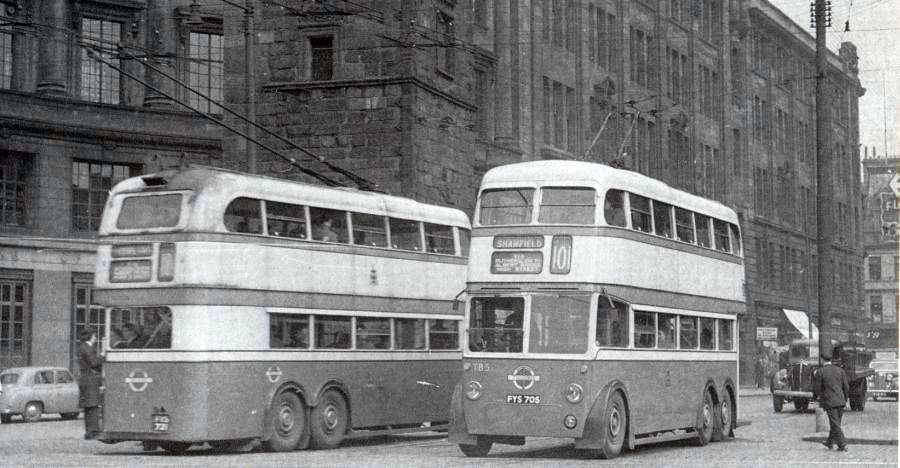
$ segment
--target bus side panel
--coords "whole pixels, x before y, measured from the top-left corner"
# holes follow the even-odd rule
[[[720,392],[727,377],[734,379],[734,361],[571,361],[468,358],[473,364],[470,371],[465,372],[461,381],[464,388],[470,380],[478,381],[483,386],[483,395],[477,400],[462,399],[466,423],[470,434],[481,434],[581,438],[586,419],[595,400],[607,384],[615,380],[622,382],[626,390],[632,431],[637,434],[662,430],[691,427],[695,425],[704,386],[709,379],[715,382],[716,390]],[[524,390],[514,387],[517,370],[526,365],[538,378],[530,389]],[[584,387],[584,399],[574,405],[565,400],[565,388],[570,383],[576,383]],[[540,405],[527,405],[506,403],[517,395],[536,395],[540,397]],[[568,429],[563,426],[564,417],[571,414],[580,422],[574,429]],[[583,363],[587,365],[589,371],[583,375],[579,369]],[[488,368],[487,372],[474,370]]]

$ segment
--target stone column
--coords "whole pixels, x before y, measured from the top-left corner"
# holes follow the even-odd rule
[[[509,0],[494,0],[494,32],[495,52],[498,58],[496,70],[495,105],[495,141],[501,144],[513,143],[512,117],[512,98],[511,91],[512,77],[510,35],[511,27],[510,22]]]
[[[64,96],[69,94],[67,79],[68,57],[68,47],[70,43],[70,39],[65,31],[70,27],[69,21],[71,10],[68,0],[46,0],[43,4],[45,22],[53,27],[46,31],[40,42],[39,73],[40,77],[37,86],[37,91],[42,94]]]
[[[175,11],[171,0],[151,0],[148,4],[147,16],[146,47],[153,54],[149,62],[153,67],[170,76],[175,77],[176,34]],[[148,68],[146,77],[149,84],[170,96],[175,96],[175,82],[158,72]],[[172,108],[176,104],[170,99],[155,90],[147,89],[144,100],[144,107],[161,108]]]

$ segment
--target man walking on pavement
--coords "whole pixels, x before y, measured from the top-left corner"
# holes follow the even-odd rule
[[[100,389],[102,382],[101,370],[103,358],[98,356],[94,348],[97,338],[96,331],[86,330],[79,335],[82,341],[79,345],[79,366],[80,370],[79,383],[79,407],[84,408],[85,431],[84,439],[88,440],[96,438],[100,433],[100,407],[101,401]]]
[[[815,387],[820,406],[826,411],[828,417],[830,429],[828,439],[823,443],[829,450],[836,444],[839,451],[847,451],[846,443],[841,426],[842,413],[846,403],[846,399],[849,392],[849,384],[843,369],[832,364],[832,357],[827,353],[822,353],[823,365],[815,374]],[[839,349],[833,350],[834,355],[839,355]]]

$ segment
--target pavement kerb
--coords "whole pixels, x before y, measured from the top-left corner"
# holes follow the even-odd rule
[[[898,445],[897,439],[876,439],[854,438],[845,438],[846,443],[849,445]],[[820,435],[816,434],[802,437],[802,441],[822,443],[827,439],[827,435]]]

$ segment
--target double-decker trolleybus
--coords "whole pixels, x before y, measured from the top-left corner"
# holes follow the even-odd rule
[[[462,378],[453,395],[449,438],[468,456],[484,456],[495,443],[522,445],[528,436],[573,438],[577,449],[587,449],[604,458],[616,457],[623,448],[667,440],[692,439],[702,446],[714,439],[732,436],[737,412],[738,364],[736,317],[744,308],[744,271],[737,215],[722,204],[685,193],[643,175],[598,164],[570,161],[538,161],[493,168],[484,175],[477,202],[468,272]]]
[[[470,225],[464,212],[377,193],[325,187],[205,167],[191,166],[128,179],[113,188],[101,221],[94,300],[106,308],[106,360],[102,442],[143,441],[144,445],[178,453],[206,441],[215,448],[237,447],[257,439],[274,451],[337,446],[345,437],[447,428],[451,393],[460,376],[459,326],[463,315],[452,305],[464,288]]]

